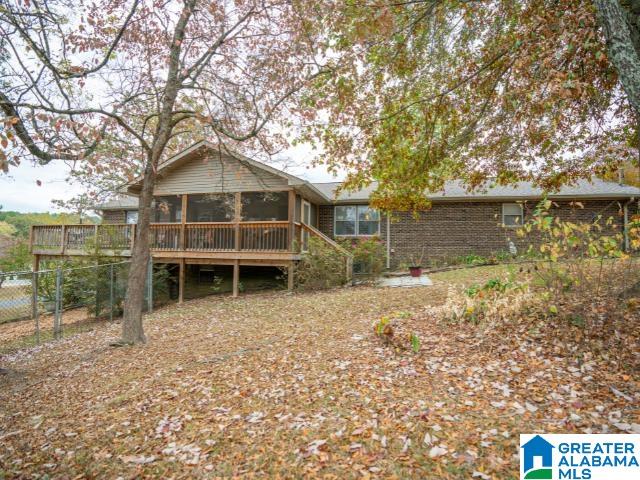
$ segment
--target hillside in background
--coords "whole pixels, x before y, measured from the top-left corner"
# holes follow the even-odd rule
[[[37,225],[76,224],[81,223],[90,224],[99,222],[99,217],[82,215],[82,220],[79,215],[66,213],[23,213],[12,211],[0,211],[0,271],[4,272],[28,270],[31,264],[31,256],[28,249],[28,242],[30,226]]]
[[[15,229],[14,237],[28,238],[30,226],[35,225],[77,224],[80,223],[98,223],[99,218],[97,217],[83,215],[81,220],[80,215],[67,213],[22,213],[14,211],[4,211],[0,210],[0,233],[2,233],[2,224],[6,224]]]

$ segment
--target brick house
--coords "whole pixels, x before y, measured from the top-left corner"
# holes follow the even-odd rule
[[[379,234],[387,249],[387,264],[389,268],[396,268],[424,251],[425,263],[444,259],[448,260],[472,254],[486,256],[510,251],[514,246],[518,252],[524,252],[535,239],[517,237],[516,232],[518,226],[530,219],[537,204],[543,198],[543,192],[528,182],[522,182],[512,186],[491,186],[471,192],[467,191],[461,183],[453,181],[446,184],[443,192],[428,195],[432,202],[432,208],[416,215],[411,212],[392,212],[389,217],[381,216]],[[564,220],[579,222],[593,222],[600,216],[602,225],[610,217],[614,219],[614,223],[603,231],[609,234],[624,233],[625,218],[638,213],[639,188],[594,178],[592,182],[580,181],[575,185],[563,187],[559,192],[547,195],[553,202],[553,214]],[[344,209],[359,205],[367,206],[370,193],[376,188],[375,184],[360,192],[343,192],[336,197],[334,193],[340,184],[336,182],[314,185],[333,201],[319,206],[319,229],[332,238],[340,236],[336,229],[336,215],[344,215]]]
[[[491,186],[469,193],[457,182],[448,183],[442,192],[431,194],[432,208],[415,217],[412,213],[394,212],[386,216],[369,207],[369,197],[375,185],[359,191],[336,193],[340,183],[312,183],[241,155],[221,153],[214,145],[202,140],[159,165],[151,230],[151,249],[154,263],[178,264],[182,284],[186,265],[233,265],[235,295],[241,266],[275,266],[288,268],[290,285],[293,280],[293,265],[302,257],[308,237],[315,236],[335,246],[334,238],[378,238],[385,244],[387,267],[396,268],[407,262],[408,257],[424,250],[425,262],[470,254],[487,255],[516,249],[523,251],[526,240],[516,238],[515,228],[528,219],[542,192],[526,183],[505,187]],[[105,241],[104,249],[126,257],[134,240],[137,217],[137,196],[141,187],[141,179],[125,185],[121,196],[97,208],[102,212],[103,226],[79,225],[34,227],[31,244],[35,256],[82,255],[85,240],[93,236]],[[593,182],[579,182],[549,196],[557,204],[556,213],[561,217],[590,222],[599,217],[614,217],[611,232],[624,232],[625,219],[636,212],[640,189],[594,178]],[[572,202],[582,203],[583,208],[577,208]]]

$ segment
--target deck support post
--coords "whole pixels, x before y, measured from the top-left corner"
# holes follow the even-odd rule
[[[294,289],[294,281],[295,269],[295,265],[293,261],[291,261],[288,266],[288,273],[287,277],[288,285],[288,290],[291,291]]]
[[[185,269],[186,267],[184,258],[181,258],[179,265],[179,279],[178,286],[179,290],[178,295],[178,304],[182,304],[184,300],[184,296],[185,274]]]
[[[233,297],[238,297],[239,291],[239,260],[235,258],[233,266]]]
[[[63,224],[61,227],[61,237],[60,254],[64,255],[65,251],[66,241],[66,225]],[[97,244],[97,233],[96,235],[96,246]],[[97,224],[96,227],[97,229]]]
[[[134,223],[135,224],[131,224],[130,229],[131,229],[130,232],[131,237],[130,240],[130,246],[129,246],[131,253],[133,252],[135,239],[136,235],[136,226],[138,226]]]

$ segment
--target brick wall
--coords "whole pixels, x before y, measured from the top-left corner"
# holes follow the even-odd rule
[[[108,224],[125,223],[126,219],[126,215],[125,210],[104,210],[102,214],[102,224]]]
[[[398,267],[400,263],[407,262],[410,255],[419,255],[424,246],[424,265],[428,264],[434,260],[450,259],[471,254],[487,256],[495,253],[508,251],[510,240],[514,243],[520,252],[524,253],[530,243],[536,243],[535,238],[518,238],[515,229],[502,227],[502,202],[465,202],[463,203],[435,203],[431,210],[420,213],[417,219],[408,212],[397,212],[392,215],[390,242],[392,268]],[[592,222],[599,214],[604,218],[600,223],[604,226],[604,220],[609,217],[614,217],[615,221],[607,233],[621,233],[623,221],[621,214],[621,202],[607,200],[586,200],[582,202],[584,208],[573,207],[567,202],[555,202],[559,205],[553,208],[553,214],[564,220],[579,222]],[[319,229],[333,238],[333,206],[320,206]],[[525,221],[530,218],[536,205],[535,200],[524,203]],[[381,240],[386,241],[386,219],[381,221]]]
[[[334,237],[333,233],[334,211],[334,206],[330,205],[319,205],[318,216],[318,229],[328,236],[332,238]]]

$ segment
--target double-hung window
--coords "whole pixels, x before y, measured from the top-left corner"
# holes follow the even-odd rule
[[[523,213],[523,205],[520,203],[502,203],[502,222],[504,226],[509,227],[515,227],[522,226],[524,218]]]
[[[334,234],[337,236],[370,236],[379,234],[380,215],[378,211],[365,205],[343,205],[336,206],[334,211],[335,217]]]

